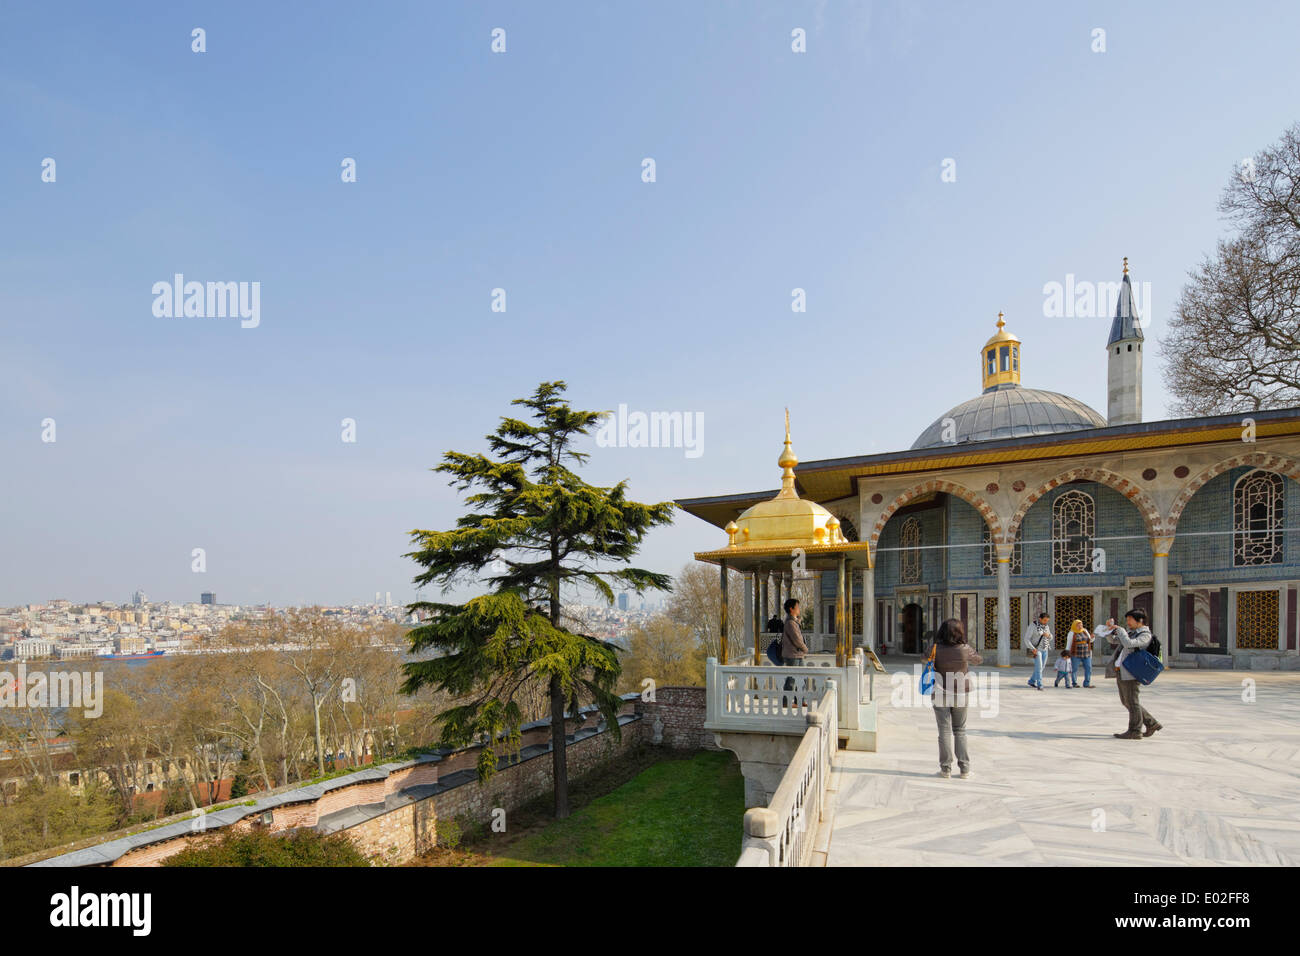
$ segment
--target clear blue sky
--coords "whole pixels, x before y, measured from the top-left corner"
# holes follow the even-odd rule
[[[51,598],[124,600],[139,586],[155,599],[290,603],[413,597],[407,531],[451,526],[459,499],[429,470],[447,449],[477,450],[510,401],[545,379],[565,378],[579,407],[702,412],[706,426],[701,457],[670,449],[593,449],[590,480],[629,478],[636,498],[654,500],[776,487],[784,405],[802,460],[904,449],[935,416],[979,390],[976,352],[1001,309],[1024,344],[1025,384],[1070,393],[1105,413],[1104,319],[1044,318],[1045,282],[1118,280],[1122,255],[1155,295],[1149,334],[1158,339],[1185,277],[1225,230],[1214,205],[1233,168],[1300,118],[1296,4],[693,3],[323,3],[291,10],[263,4],[8,5],[0,14],[0,493],[0,605]],[[155,318],[151,286],[180,272],[189,279],[261,282],[261,326],[242,330],[237,319]],[[687,514],[648,539],[642,563],[671,573],[721,535]],[[1145,418],[1167,418],[1158,347],[1147,357]],[[808,313],[790,312],[791,288],[807,289]],[[342,158],[356,158],[358,183],[340,182]],[[206,548],[207,574],[190,572],[192,548]],[[807,53],[790,52],[792,28],[807,30]],[[492,28],[506,29],[507,53],[490,52]],[[357,420],[357,443],[340,441],[342,418]],[[191,53],[192,28],[206,29],[207,53]],[[641,182],[642,158],[657,160],[657,183]],[[507,313],[489,311],[495,287],[507,290]],[[56,159],[57,182],[40,182],[44,157]],[[42,419],[56,419],[57,442],[41,442]],[[957,182],[941,182],[943,159],[956,159]],[[1091,52],[1095,27],[1106,29],[1106,53]]]

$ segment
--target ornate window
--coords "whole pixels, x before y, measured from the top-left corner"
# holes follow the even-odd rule
[[[996,650],[998,646],[997,621],[997,597],[985,597],[984,602],[984,650]],[[1020,650],[1022,600],[1020,596],[1011,596],[1009,604],[1009,616],[1010,646],[1012,650]]]
[[[1092,569],[1091,556],[1094,548],[1095,526],[1095,503],[1091,496],[1081,491],[1073,490],[1060,495],[1053,504],[1053,556],[1052,569],[1054,574],[1085,573]]]
[[[911,516],[904,521],[900,534],[900,583],[907,584],[919,583],[921,579],[921,557],[920,553],[921,537],[921,524],[919,518]]]
[[[1234,566],[1248,566],[1278,564],[1283,562],[1284,485],[1282,477],[1275,473],[1256,470],[1245,475],[1235,484],[1233,509],[1234,525]]]
[[[849,518],[838,515],[836,516],[840,523],[840,530],[847,541],[854,542],[859,542],[859,537],[855,523]]]
[[[1279,592],[1275,590],[1261,591],[1242,591],[1237,593],[1236,636],[1236,648],[1241,649],[1278,649],[1279,613]]]
[[[996,572],[996,552],[988,526],[985,524],[982,529],[983,559],[983,575],[992,577]],[[1010,573],[1014,575],[1022,574],[1022,545],[1021,530],[1017,529],[1013,545],[1010,561]]]

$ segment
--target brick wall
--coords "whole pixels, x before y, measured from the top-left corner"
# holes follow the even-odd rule
[[[486,785],[472,781],[386,811],[340,831],[345,832],[374,863],[403,863],[435,846],[437,819],[467,818],[470,823],[491,824],[494,809],[504,809],[506,814],[553,791],[552,753],[546,751],[499,770]],[[642,744],[657,744],[675,750],[719,749],[703,727],[706,707],[705,689],[700,687],[657,687],[655,701],[630,700],[623,710],[640,718],[622,726],[620,741],[608,730],[569,744],[566,751],[570,780],[577,779]],[[436,761],[413,764],[392,771],[385,780],[363,781],[329,791],[319,798],[274,807],[272,832],[316,826],[323,815],[352,807],[373,806],[408,788],[430,784],[457,771],[474,767],[480,748],[467,748]],[[169,856],[226,832],[226,828],[211,828],[202,833],[181,836],[125,852],[108,866],[156,866]],[[522,747],[549,741],[549,727],[525,730]],[[229,825],[238,833],[258,825],[253,815]]]
[[[673,749],[696,750],[719,750],[711,733],[704,730],[706,703],[706,689],[702,687],[666,687],[656,689],[654,702],[637,701],[637,710],[643,717],[641,734],[646,743],[652,743],[657,732],[662,738],[662,745]]]
[[[553,754],[547,752],[500,771],[485,786],[475,781],[437,795],[428,801],[436,804],[436,813],[444,819],[464,816],[474,823],[491,824],[493,809],[504,808],[508,819],[511,811],[532,800],[552,792],[554,788],[552,766]],[[604,763],[617,758],[642,742],[646,720],[640,720],[622,727],[621,741],[616,742],[612,734],[603,733],[567,745],[566,754],[570,780],[575,780]]]
[[[345,831],[361,851],[377,863],[394,863],[405,862],[432,848],[436,843],[436,811],[433,798],[415,802],[374,818]]]

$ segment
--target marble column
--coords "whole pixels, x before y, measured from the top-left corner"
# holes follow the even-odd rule
[[[1153,562],[1152,614],[1150,625],[1153,635],[1160,639],[1162,650],[1161,659],[1167,660],[1174,645],[1173,639],[1169,632],[1168,597],[1168,555],[1173,543],[1173,537],[1152,538]]]
[[[865,647],[875,650],[876,614],[874,588],[874,561],[869,558],[866,566],[862,569],[863,621],[863,643]]]
[[[750,579],[756,579],[756,572],[742,577],[741,586],[743,598],[743,618],[742,625],[744,633],[744,642],[741,647],[757,642],[752,632],[753,624],[756,618],[754,595],[756,587],[750,587]],[[743,664],[743,652],[738,658],[737,663]]]
[[[821,572],[813,572],[812,584],[814,588],[812,601],[814,613],[814,625],[812,629],[813,633],[822,634],[824,625],[821,589]],[[823,649],[819,646],[819,650]]]
[[[724,559],[720,564],[720,640],[719,655],[720,663],[724,665],[728,663],[729,623],[729,610],[728,605],[729,597],[727,564]]]
[[[846,612],[846,574],[845,559],[842,554],[838,560],[837,575],[836,627],[836,666],[842,668],[845,664],[845,646],[846,620],[851,620]]]
[[[998,543],[996,547],[997,571],[997,631],[998,635],[997,666],[1009,668],[1011,643],[1010,626],[1010,571],[1011,545]]]
[[[845,616],[845,648],[846,664],[853,654],[854,644],[853,619],[853,609],[854,605],[853,596],[853,563],[851,559],[845,558],[845,599],[846,603]]]
[[[753,666],[759,666],[762,662],[762,641],[764,621],[761,616],[763,612],[763,604],[765,596],[765,574],[756,571],[753,576],[753,633],[754,637]]]

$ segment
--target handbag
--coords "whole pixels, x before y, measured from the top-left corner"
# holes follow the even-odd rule
[[[1123,659],[1122,666],[1142,685],[1150,685],[1165,667],[1158,658],[1144,649],[1130,649],[1129,654]]]
[[[766,650],[766,656],[770,659],[775,666],[783,666],[783,659],[780,653],[781,638],[777,638],[770,642]]]
[[[926,660],[920,680],[920,692],[923,696],[931,693],[935,683],[935,674],[933,660]]]
[[[924,659],[924,665],[922,674],[920,680],[920,692],[923,696],[931,693],[936,679],[935,675],[934,662],[937,650],[937,645],[931,647],[929,652]]]

